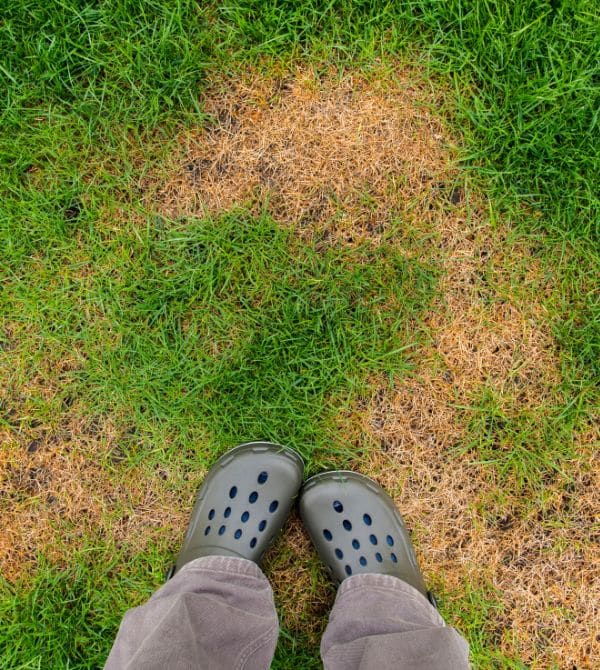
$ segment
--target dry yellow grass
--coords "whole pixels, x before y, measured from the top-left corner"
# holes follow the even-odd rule
[[[437,189],[451,162],[449,139],[439,120],[428,110],[434,99],[413,72],[399,70],[392,81],[350,73],[339,80],[334,71],[324,78],[309,70],[299,70],[280,78],[265,79],[250,74],[244,79],[215,84],[204,105],[214,121],[205,128],[181,136],[182,155],[173,174],[163,183],[147,180],[148,203],[159,201],[161,211],[170,216],[213,213],[246,203],[256,212],[266,209],[275,219],[296,226],[306,236],[325,233],[325,240],[351,243],[379,238],[394,217],[406,212],[406,203],[418,200],[424,193]]]
[[[42,550],[50,559],[58,563],[68,562],[70,556],[89,537],[108,538],[132,556],[144,551],[149,542],[173,546],[180,538],[181,529],[187,521],[192,487],[186,487],[184,477],[181,491],[174,492],[168,482],[176,477],[165,468],[152,470],[141,467],[123,469],[120,465],[125,458],[119,448],[119,436],[109,423],[100,426],[75,417],[67,417],[62,427],[46,430],[43,426],[17,434],[4,432],[0,435],[0,485],[3,495],[2,513],[0,517],[0,568],[5,578],[12,580],[32,572],[38,551]]]
[[[465,435],[468,418],[463,410],[486,388],[494,389],[508,414],[529,411],[542,418],[547,406],[556,396],[561,377],[558,355],[541,299],[552,286],[541,274],[526,243],[506,240],[510,231],[486,222],[483,208],[470,205],[447,216],[429,213],[437,231],[439,259],[444,266],[439,295],[427,319],[432,344],[419,352],[412,378],[398,382],[396,391],[376,391],[367,408],[356,411],[355,441],[368,445],[356,467],[376,478],[394,497],[413,531],[424,567],[432,578],[440,579],[458,604],[465,583],[494,585],[502,610],[494,624],[501,650],[537,668],[558,667],[595,668],[600,664],[598,616],[600,561],[597,545],[599,500],[597,451],[598,433],[592,426],[588,433],[576,436],[579,457],[563,466],[572,480],[560,477],[549,481],[540,504],[534,505],[512,482],[500,481],[494,469],[477,462],[477,455],[463,455],[458,448]]]
[[[273,587],[276,601],[279,609],[280,623],[288,631],[300,633],[308,637],[315,646],[319,645],[320,638],[327,621],[328,615],[335,597],[335,588],[327,577],[297,514],[293,513],[281,537],[269,551],[265,558],[264,569]]]
[[[465,582],[475,585],[491,584],[498,589],[496,597],[503,608],[494,623],[502,650],[538,668],[550,667],[554,661],[561,667],[594,668],[600,660],[597,648],[600,562],[596,543],[598,535],[598,464],[591,434],[580,437],[580,458],[565,465],[574,481],[567,483],[560,478],[546,487],[543,504],[535,506],[512,491],[510,482],[497,482],[494,470],[474,461],[472,456],[458,456],[454,450],[464,431],[452,392],[443,380],[427,378],[423,377],[405,382],[395,394],[375,394],[367,411],[356,414],[357,432],[370,446],[355,466],[376,479],[392,494],[412,530],[425,571],[435,581],[441,581],[458,605]]]

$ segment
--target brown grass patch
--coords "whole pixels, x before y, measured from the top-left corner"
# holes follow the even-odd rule
[[[431,581],[441,583],[455,612],[470,606],[462,603],[465,584],[477,589],[493,584],[492,600],[498,600],[503,608],[490,624],[495,631],[500,649],[509,656],[516,656],[535,668],[560,667],[596,668],[600,660],[597,643],[600,595],[597,512],[600,504],[597,455],[594,451],[592,435],[580,438],[581,457],[565,466],[572,478],[559,478],[546,487],[541,502],[534,504],[512,493],[509,481],[498,500],[499,486],[494,471],[465,456],[457,457],[450,448],[460,439],[462,428],[450,408],[451,399],[440,384],[413,380],[394,396],[381,403],[381,397],[375,397],[364,428],[378,444],[367,450],[357,467],[375,477],[392,494],[412,530],[422,564]]]
[[[534,254],[526,240],[510,237],[510,231],[504,226],[492,227],[483,217],[483,207],[474,203],[469,207],[458,209],[453,216],[438,217],[439,249],[444,268],[440,289],[441,298],[434,307],[428,321],[435,347],[435,354],[441,359],[458,393],[463,394],[487,381],[500,391],[518,389],[521,404],[539,404],[561,379],[556,347],[548,325],[542,298],[552,289],[551,280],[543,277]]]
[[[41,551],[54,562],[62,564],[91,538],[105,539],[130,556],[141,554],[150,543],[164,547],[172,546],[179,540],[189,512],[191,487],[185,485],[185,477],[181,477],[179,490],[168,484],[174,478],[179,480],[181,474],[169,472],[168,467],[152,470],[140,467],[122,468],[124,456],[119,446],[119,435],[109,422],[101,426],[72,417],[67,417],[62,427],[49,430],[41,427],[15,432],[4,432],[0,437],[0,486],[1,492],[0,537],[0,566],[3,574],[9,581],[31,572]]]
[[[326,624],[335,595],[335,587],[325,575],[324,568],[315,553],[310,540],[297,514],[293,514],[282,536],[268,553],[265,560],[264,569],[273,587],[276,601],[279,606],[280,624],[290,632],[297,632],[307,636],[313,645],[318,646],[322,632]]]
[[[356,468],[376,478],[391,493],[410,525],[425,569],[433,583],[442,583],[455,612],[470,606],[462,601],[465,586],[494,590],[490,597],[503,607],[490,624],[490,633],[505,654],[525,661],[534,668],[561,667],[594,668],[600,663],[597,645],[600,561],[597,548],[599,499],[597,454],[593,451],[599,435],[593,429],[577,438],[579,458],[563,464],[566,475],[550,478],[539,500],[531,500],[514,482],[499,479],[496,469],[477,462],[477,455],[458,452],[467,438],[468,412],[464,411],[487,388],[493,389],[508,417],[527,411],[542,418],[550,406],[562,401],[557,387],[561,379],[558,352],[544,311],[543,298],[553,288],[538,268],[531,248],[522,240],[509,238],[510,230],[486,224],[482,208],[458,209],[450,216],[428,213],[438,233],[435,249],[444,266],[440,295],[427,320],[432,344],[420,350],[412,378],[396,382],[394,391],[382,389],[374,394],[367,406],[344,418],[344,432],[365,450]]]
[[[380,237],[394,217],[405,211],[406,204],[438,184],[450,161],[448,137],[441,123],[428,109],[434,99],[415,71],[400,70],[368,77],[354,73],[338,77],[334,71],[323,77],[310,70],[299,70],[279,78],[266,78],[253,75],[214,84],[203,105],[214,122],[180,138],[182,152],[175,175],[165,182],[147,186],[153,207],[158,196],[160,211],[170,216],[215,213],[246,203],[256,212],[266,209],[275,219],[297,226],[309,235],[327,225],[327,236],[351,242]]]

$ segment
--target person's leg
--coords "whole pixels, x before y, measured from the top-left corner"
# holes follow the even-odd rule
[[[384,670],[388,668],[412,670],[462,669],[469,668],[467,644],[454,629],[446,627],[436,608],[432,605],[405,525],[393,501],[376,482],[353,472],[335,471],[317,475],[306,482],[300,497],[300,513],[313,542],[332,577],[340,586],[329,624],[322,640],[321,651],[326,670]]]
[[[210,556],[196,559],[184,565],[178,573],[152,596],[147,603],[126,613],[106,665],[106,670],[162,670],[166,668],[214,670],[234,669],[263,670],[269,667],[274,652],[278,634],[278,623],[271,587],[258,566],[251,561],[236,557]]]
[[[302,459],[292,450],[268,443],[250,443],[231,450],[212,467],[200,489],[184,542],[171,573],[171,579],[154,594],[147,603],[126,613],[106,665],[107,670],[164,670],[191,670],[255,670],[268,668],[276,645],[278,626],[271,588],[258,565],[265,551],[282,528],[301,484],[303,471]]]
[[[320,647],[325,670],[462,670],[469,668],[467,643],[453,628],[447,627],[438,612],[418,590],[392,575],[370,574],[360,574],[344,580],[340,586],[327,628]]]

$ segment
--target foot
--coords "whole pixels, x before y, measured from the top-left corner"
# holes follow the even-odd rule
[[[364,573],[376,573],[397,576],[429,598],[407,529],[393,501],[377,483],[357,473],[346,471],[331,471],[314,476],[305,483],[300,498],[300,514],[321,559],[336,582],[340,582],[352,575]]]
[[[281,531],[301,484],[303,475],[303,462],[300,456],[291,449],[268,442],[254,442],[238,446],[223,455],[212,467],[199,490],[184,542],[174,565],[168,575],[169,579],[185,564],[199,557],[215,555],[241,557],[259,563],[267,548]]]

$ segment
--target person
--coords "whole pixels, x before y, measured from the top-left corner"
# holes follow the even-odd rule
[[[145,604],[126,612],[105,666],[106,670],[190,670],[255,670],[269,668],[278,638],[278,621],[271,588],[260,568],[261,557],[280,531],[297,496],[302,521],[330,575],[340,586],[320,648],[325,670],[451,669],[469,668],[468,645],[455,629],[446,626],[425,586],[406,527],[390,496],[375,482],[353,471],[333,471],[317,474],[303,484],[303,459],[292,449],[267,442],[251,442],[230,450],[213,465],[200,489],[182,547],[164,585]]]

